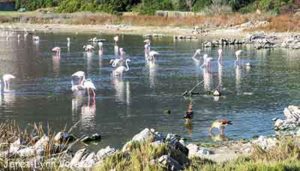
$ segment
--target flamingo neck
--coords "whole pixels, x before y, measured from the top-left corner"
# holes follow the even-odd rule
[[[196,58],[196,57],[198,53],[196,51],[192,58],[196,61],[199,62],[200,62],[200,60]]]
[[[126,69],[125,70],[126,72],[129,71],[128,61],[126,59]]]

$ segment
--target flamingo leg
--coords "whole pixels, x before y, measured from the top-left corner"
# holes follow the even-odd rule
[[[90,90],[91,89],[87,88],[88,94],[88,107],[90,104]]]
[[[94,90],[92,88],[93,96],[93,102],[95,105],[95,100],[96,94]]]

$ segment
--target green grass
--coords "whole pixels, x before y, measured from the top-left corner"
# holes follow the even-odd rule
[[[263,170],[270,171],[300,170],[300,152],[299,145],[296,138],[288,137],[283,137],[277,146],[267,151],[262,149],[258,146],[254,146],[254,150],[251,155],[246,157],[242,156],[235,160],[223,163],[217,163],[210,160],[197,157],[192,158],[187,162],[188,164],[185,169],[187,171],[196,171],[200,170],[215,171],[259,171]],[[165,143],[158,146],[154,146],[147,142],[142,143],[136,142],[132,142],[128,147],[126,152],[118,152],[106,159],[93,169],[101,171],[114,169],[118,171],[125,170],[165,170],[167,169],[155,162],[161,155],[168,154],[180,162],[184,161],[179,151],[169,148]]]

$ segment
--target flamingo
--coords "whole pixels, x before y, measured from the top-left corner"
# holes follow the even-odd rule
[[[94,50],[94,46],[93,46],[89,44],[88,45],[84,45],[83,48],[86,50],[84,51],[91,52]]]
[[[118,56],[119,50],[118,44],[117,44],[119,40],[119,36],[118,35],[113,38],[115,42],[114,45],[114,51],[116,58]]]
[[[92,79],[86,79],[85,81],[84,79],[83,85],[83,89],[84,87],[87,91],[88,95],[88,99],[90,99],[90,91],[92,91],[93,95],[93,99],[95,99],[96,93],[95,92],[96,88],[92,81],[90,80]]]
[[[129,69],[128,62],[132,61],[130,59],[126,59],[125,64],[126,62],[126,67],[124,66],[120,66],[113,71],[113,75],[116,76],[122,76],[122,75],[125,70],[126,72],[130,70]]]
[[[40,37],[38,36],[32,36],[34,42],[38,43],[40,39]]]
[[[147,56],[150,51],[150,43],[151,43],[149,39],[145,39],[147,40],[144,40],[145,46],[144,45],[145,51],[145,58]]]
[[[51,51],[56,52],[56,56],[59,57],[60,57],[61,52],[61,48],[59,47],[55,47],[51,49],[53,50]]]
[[[67,47],[69,48],[70,47],[70,43],[71,43],[70,37],[67,37]]]
[[[95,94],[96,96],[95,92],[96,88],[92,81],[90,80],[92,79],[85,79],[85,72],[81,71],[78,71],[73,74],[72,73],[72,77],[76,77],[79,78],[79,83],[75,84],[73,80],[71,81],[72,85],[71,90],[74,92],[76,92],[80,90],[84,90],[83,89],[87,90],[88,96],[90,100],[90,91],[92,91],[94,100],[95,98]]]
[[[124,60],[125,58],[126,53],[123,48],[121,48],[119,49],[120,57],[120,58]]]
[[[74,73],[73,72],[72,77],[76,77],[79,78],[79,83],[75,84],[73,80],[71,82],[72,86],[71,89],[73,92],[78,91],[80,87],[83,87],[83,85],[85,78],[85,72],[81,71],[78,71]]]
[[[122,61],[122,59],[118,58],[114,59],[112,59],[110,60],[110,64],[112,64],[112,67],[116,67],[120,65],[121,65]]]
[[[100,56],[104,55],[103,54],[103,43],[102,42],[98,42],[99,50],[100,51],[98,51]]]
[[[202,68],[205,67],[209,68],[210,66],[210,62],[214,59],[212,57],[208,57],[207,53],[206,55],[205,53],[203,56],[203,64],[201,66]]]
[[[223,55],[222,54],[223,50],[222,49],[218,49],[218,55],[219,53],[218,62],[221,63],[222,61],[222,59]]]
[[[160,54],[156,51],[150,51],[149,53],[148,60],[151,61],[155,60],[155,56]]]
[[[235,52],[236,58],[235,63],[236,65],[239,61],[239,58],[240,54],[244,51],[240,50],[238,50]]]
[[[200,63],[200,59],[197,59],[196,56],[201,54],[201,49],[197,49],[194,54],[192,58],[196,64],[197,62],[198,66]]]
[[[216,128],[220,130],[221,131],[221,135],[224,135],[224,130],[227,125],[231,125],[232,123],[232,122],[226,119],[221,119],[214,121],[209,129],[209,133],[213,132],[212,131],[212,129]]]
[[[117,45],[117,43],[119,40],[119,36],[117,35],[115,36],[113,37],[115,38],[113,38],[115,42],[115,45]]]
[[[15,79],[16,77],[14,75],[10,74],[4,74],[2,78],[4,83],[4,90],[9,90],[10,88],[10,81],[11,79]]]

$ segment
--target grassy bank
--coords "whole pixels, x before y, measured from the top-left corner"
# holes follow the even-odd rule
[[[198,16],[172,17],[153,16],[135,15],[128,15],[128,14],[119,16],[102,13],[90,13],[86,12],[74,13],[67,13],[63,14],[59,13],[46,13],[40,10],[41,11],[27,12],[23,13],[15,12],[0,12],[0,23],[20,23],[43,24],[55,24],[88,25],[115,25],[138,26],[154,26],[163,27],[167,26],[172,27],[185,27],[191,28],[195,26],[204,29],[211,29],[226,28],[242,24],[242,23],[251,22],[255,24],[246,30],[250,31],[265,31],[288,32],[288,31],[295,32],[300,32],[300,16],[298,15],[290,14],[275,16],[267,14],[244,14],[236,13],[220,15]],[[267,21],[267,24],[261,26],[254,26],[259,21]]]
[[[204,170],[219,171],[224,170],[228,171],[233,170],[243,171],[268,170],[300,170],[300,149],[297,138],[293,137],[293,138],[282,137],[276,147],[274,147],[268,150],[264,150],[258,146],[254,146],[250,156],[241,156],[235,160],[223,163],[217,163],[213,161],[199,157],[195,157],[188,159],[183,156],[178,150],[169,148],[166,144],[157,145],[153,145],[147,142],[140,143],[134,142],[130,145],[127,151],[123,152],[118,152],[107,158],[101,163],[93,169],[101,171],[114,169],[117,170],[168,170],[168,168],[157,161],[158,156],[168,155],[175,159],[180,163],[185,163],[185,168],[183,169],[188,171],[199,170]]]

